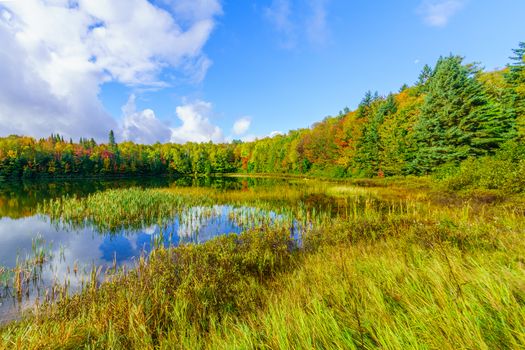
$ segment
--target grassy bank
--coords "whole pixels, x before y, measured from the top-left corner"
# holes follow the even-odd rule
[[[82,218],[88,211],[94,221],[105,221],[104,208],[120,207],[132,200],[127,210],[115,211],[122,222],[136,220],[134,215],[149,201],[145,213],[153,217],[184,205],[204,202],[246,204],[277,210],[286,208],[295,218],[312,223],[298,242],[291,238],[288,226],[266,224],[239,235],[222,236],[201,245],[189,245],[169,249],[159,248],[139,261],[135,269],[127,272],[120,271],[104,284],[88,286],[81,294],[65,298],[58,303],[43,305],[19,322],[4,326],[0,331],[0,348],[163,348],[248,349],[252,348],[449,349],[513,349],[525,347],[525,221],[519,200],[496,203],[459,199],[450,202],[447,197],[395,186],[364,188],[334,184],[313,183],[308,186],[228,191],[188,188],[175,188],[164,190],[126,190],[99,194],[87,199],[66,199],[49,206],[62,219]],[[321,215],[313,204],[324,201],[331,215]]]

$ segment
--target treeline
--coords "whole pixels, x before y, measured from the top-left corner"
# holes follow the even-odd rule
[[[223,173],[235,172],[237,169],[235,161],[235,144],[189,143],[183,145],[171,144],[140,145],[131,142],[98,144],[93,140],[82,140],[78,143],[64,141],[62,137],[54,135],[48,138],[37,140],[30,137],[11,136],[0,139],[0,176],[7,178],[56,177],[79,176],[129,176],[170,174],[177,175]]]
[[[94,140],[68,141],[57,135],[39,141],[29,137],[12,136],[0,139],[0,176],[7,178],[28,178],[40,176],[143,175],[171,174],[176,175],[242,172],[249,173],[287,173],[321,175],[335,177],[366,177],[439,173],[446,174],[460,171],[462,162],[490,158],[517,164],[525,158],[522,141],[525,135],[525,43],[520,43],[505,69],[485,73],[477,64],[465,64],[462,57],[456,56],[441,57],[434,67],[425,66],[417,82],[412,86],[403,86],[398,93],[382,96],[368,91],[356,111],[351,111],[347,108],[334,117],[328,117],[310,128],[292,131],[287,134],[245,143],[239,141],[226,144],[201,143],[140,145],[130,142],[116,143],[112,132],[107,143],[98,145]]]

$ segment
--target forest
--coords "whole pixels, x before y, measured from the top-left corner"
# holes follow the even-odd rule
[[[454,186],[468,186],[474,184],[491,188],[508,188],[512,191],[522,191],[525,185],[518,182],[520,169],[525,170],[525,149],[522,140],[525,135],[525,41],[513,50],[507,66],[500,70],[486,71],[478,64],[465,62],[462,57],[454,55],[440,57],[433,67],[426,64],[413,86],[403,85],[398,92],[383,96],[368,91],[356,110],[345,109],[336,116],[330,116],[308,128],[294,130],[287,133],[250,142],[235,141],[223,144],[201,143],[140,145],[129,141],[117,143],[113,131],[109,133],[108,142],[99,144],[95,140],[81,138],[77,143],[55,134],[39,140],[26,136],[11,135],[0,139],[0,178],[11,179],[42,177],[130,176],[143,175],[199,175],[239,173],[305,174],[316,176],[339,178],[380,177],[432,174],[439,178],[448,178]]]

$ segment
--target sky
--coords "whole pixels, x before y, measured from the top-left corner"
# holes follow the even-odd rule
[[[368,89],[384,95],[397,91],[404,84],[414,84],[424,64],[433,65],[441,55],[456,54],[464,56],[466,62],[478,62],[488,70],[504,67],[520,41],[525,41],[525,0],[376,0],[16,0],[0,0],[0,137],[12,134],[46,137],[53,133],[78,140],[81,136],[106,141],[109,130],[114,130],[118,142],[129,140],[140,143],[171,142],[228,142],[234,139],[251,140],[306,127],[347,107],[354,110]]]

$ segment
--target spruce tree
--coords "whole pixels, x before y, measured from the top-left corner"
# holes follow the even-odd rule
[[[513,62],[507,66],[508,71],[505,75],[505,79],[508,85],[504,95],[503,107],[504,111],[509,117],[514,119],[516,131],[521,140],[525,137],[525,42],[520,42],[517,49],[513,49],[513,56],[509,57]]]
[[[433,71],[431,67],[427,64],[425,64],[418,78],[418,81],[416,82],[416,86],[424,86],[426,83],[431,77],[433,73]]]
[[[378,92],[372,93],[371,91],[367,91],[364,97],[360,103],[357,110],[357,114],[359,118],[365,118],[367,115],[371,107],[373,102],[379,99],[379,97]]]
[[[511,83],[517,85],[525,82],[525,42],[520,42],[517,49],[512,49],[514,56],[509,57],[513,62],[508,65],[509,71],[507,75],[507,80]]]
[[[412,165],[415,173],[431,173],[437,166],[447,163],[456,164],[467,157],[482,155],[498,147],[505,138],[502,134],[506,128],[505,119],[490,104],[481,84],[475,78],[476,66],[462,66],[462,57],[450,55],[439,59],[431,76],[425,84],[426,95],[421,110],[420,118],[415,127],[416,149]]]
[[[379,129],[385,118],[389,115],[395,113],[397,108],[394,97],[391,93],[386,99],[380,100],[377,98],[367,106],[366,112],[368,120],[364,127],[362,137],[358,140],[356,156],[356,161],[358,168],[362,170],[364,175],[369,177],[378,175],[381,170],[380,159],[380,155],[382,144],[379,133]]]
[[[109,144],[110,148],[115,148],[116,145],[115,138],[113,130],[110,130],[109,135]]]

